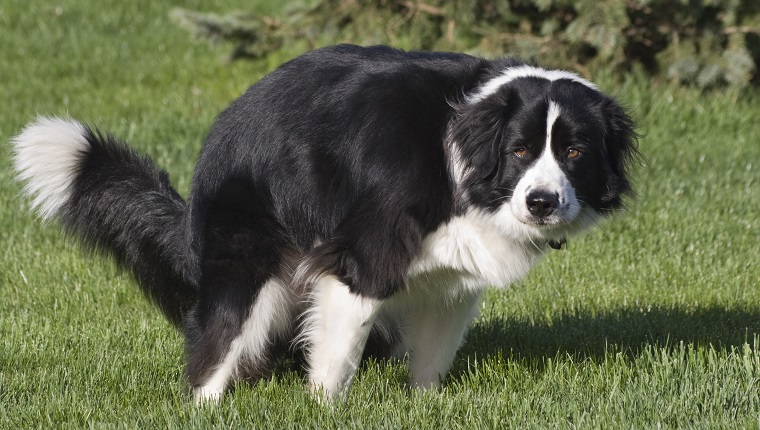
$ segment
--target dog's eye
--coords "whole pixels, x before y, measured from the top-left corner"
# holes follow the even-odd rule
[[[567,156],[569,159],[573,159],[578,158],[581,154],[582,153],[578,150],[574,148],[570,148],[567,152]]]
[[[523,148],[519,148],[514,151],[514,153],[515,155],[520,158],[525,158],[523,157],[527,156],[527,149]]]

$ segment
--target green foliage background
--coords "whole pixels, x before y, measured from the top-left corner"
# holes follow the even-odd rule
[[[283,48],[254,61],[221,62],[218,47],[194,41],[168,18],[173,6],[222,16],[231,10],[247,10],[285,22],[311,9],[303,4],[295,11],[280,2],[257,0],[63,0],[0,0],[0,95],[0,289],[0,429],[264,429],[317,428],[321,429],[672,428],[758,428],[760,424],[760,235],[760,126],[760,88],[702,90],[654,82],[635,72],[616,80],[611,74],[594,71],[594,82],[630,106],[644,136],[640,146],[648,162],[636,174],[638,197],[625,213],[570,243],[569,250],[552,253],[523,280],[507,289],[490,290],[443,389],[424,393],[406,389],[408,372],[403,363],[364,363],[346,403],[325,408],[310,399],[302,372],[286,370],[256,385],[235,384],[220,405],[198,408],[182,393],[185,388],[183,338],[140,293],[133,279],[107,259],[86,254],[53,223],[41,223],[31,213],[13,172],[8,140],[38,114],[72,116],[124,139],[166,169],[181,195],[187,195],[197,154],[215,116],[261,76],[325,38],[343,42],[354,36],[324,32],[284,41]],[[411,37],[398,30],[398,46],[414,48]]]
[[[311,47],[340,42],[368,44],[389,44],[410,49],[464,51],[488,56],[509,54],[550,66],[572,68],[589,74],[602,69],[623,73],[636,67],[659,78],[702,87],[721,85],[744,87],[755,81],[757,65],[760,60],[760,2],[753,0],[466,0],[452,2],[444,0],[319,0],[294,4],[282,15],[271,17],[236,12],[223,16],[175,9],[173,17],[199,35],[216,39],[228,39],[237,43],[230,57],[259,57],[296,41],[306,41]]]

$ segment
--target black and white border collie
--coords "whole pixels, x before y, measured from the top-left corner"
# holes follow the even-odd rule
[[[633,121],[619,104],[577,74],[531,66],[512,59],[489,60],[451,53],[405,52],[389,48],[342,45],[313,51],[286,63],[254,85],[218,117],[199,156],[187,202],[171,188],[166,173],[116,139],[73,120],[40,117],[13,139],[15,168],[40,216],[55,219],[93,248],[109,253],[132,271],[141,287],[186,334],[187,375],[197,400],[218,399],[233,379],[258,379],[269,373],[279,347],[302,348],[308,370],[309,386],[321,399],[345,395],[366,347],[409,360],[413,387],[436,388],[448,371],[487,286],[504,287],[523,277],[549,247],[560,247],[565,238],[595,224],[622,205],[622,197],[631,190],[627,172],[637,150]]]

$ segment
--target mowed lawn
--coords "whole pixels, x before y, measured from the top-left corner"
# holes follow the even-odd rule
[[[636,172],[638,196],[625,211],[586,236],[569,241],[569,250],[553,252],[523,282],[489,294],[443,389],[422,393],[406,388],[407,370],[399,363],[365,363],[345,404],[316,405],[303,389],[304,376],[286,365],[270,381],[236,385],[219,405],[196,407],[184,394],[182,337],[140,293],[131,278],[106,259],[84,253],[52,223],[44,224],[30,214],[12,172],[8,140],[38,114],[65,115],[84,120],[125,139],[166,168],[179,191],[186,195],[196,154],[215,115],[267,71],[308,47],[297,40],[283,52],[257,62],[224,63],[226,49],[195,41],[169,20],[170,2],[69,0],[56,3],[37,0],[0,2],[0,428],[456,428],[557,427],[561,428],[760,427],[760,94],[758,90],[706,92],[676,88],[633,77],[620,83],[607,76],[591,77],[630,106],[640,125],[645,162]],[[206,11],[253,10],[280,7],[231,2],[197,0],[180,6]]]

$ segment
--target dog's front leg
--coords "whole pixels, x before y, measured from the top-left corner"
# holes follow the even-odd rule
[[[480,301],[480,293],[465,293],[453,302],[446,299],[436,303],[428,303],[412,316],[409,333],[411,350],[410,365],[412,380],[412,386],[423,389],[437,388],[447,374],[466,333],[468,326],[477,313],[477,307]]]
[[[310,388],[318,398],[332,399],[345,395],[359,364],[367,339],[383,301],[351,293],[347,286],[335,277],[326,276],[317,282],[312,293],[312,302],[306,315],[304,332],[309,349],[308,353]]]

